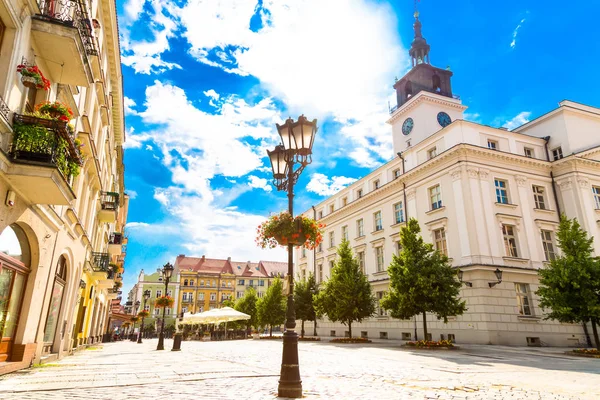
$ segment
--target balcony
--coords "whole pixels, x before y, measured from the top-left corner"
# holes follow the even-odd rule
[[[90,261],[93,272],[93,277],[96,279],[108,279],[109,273],[112,275],[112,272],[109,267],[110,257],[108,253],[92,252],[91,255]]]
[[[99,211],[98,218],[100,222],[112,223],[116,221],[117,217],[119,202],[119,194],[114,192],[102,192],[100,199],[101,205],[101,210]]]
[[[75,199],[75,195],[69,183],[70,178],[78,174],[82,161],[73,137],[69,131],[65,122],[39,118],[27,115],[14,114],[14,133],[8,154],[11,162],[6,171],[7,177],[11,184],[33,204],[69,205],[71,201]]]
[[[94,36],[92,32],[92,25],[88,15],[86,3],[79,0],[37,0],[40,12],[32,17],[31,30],[33,38],[37,44],[36,48],[39,52],[39,56],[52,62],[47,63],[50,74],[55,81],[60,79],[61,83],[79,86],[88,86],[93,80],[90,57],[98,55]]]
[[[112,256],[117,256],[121,254],[122,252],[122,243],[123,235],[124,234],[115,232],[110,235],[110,236],[108,244],[108,253]]]

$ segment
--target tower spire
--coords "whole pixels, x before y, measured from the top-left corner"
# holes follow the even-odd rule
[[[419,19],[419,12],[417,8],[418,0],[415,0],[414,5],[415,10],[414,15],[415,21],[413,26],[415,34],[409,53],[412,59],[412,63],[413,67],[419,64],[425,63],[430,64],[429,53],[430,47],[425,40],[422,35],[422,25]]]

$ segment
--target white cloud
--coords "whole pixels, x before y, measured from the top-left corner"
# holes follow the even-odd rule
[[[336,176],[329,178],[326,175],[318,173],[311,174],[310,182],[307,184],[306,189],[311,192],[317,193],[321,196],[330,196],[336,193],[357,180],[355,178]]]
[[[132,108],[136,106],[136,102],[132,99],[126,96],[124,96],[124,110],[126,115],[136,115],[137,111]]]
[[[137,198],[138,194],[135,190],[129,189],[127,189],[126,192],[130,199],[132,200],[136,198]]]
[[[146,0],[128,0],[124,5],[124,10],[125,8],[126,15],[129,19],[130,20],[136,20],[139,16],[143,10],[143,6]]]
[[[519,30],[526,19],[524,17],[516,27],[513,32],[512,38],[513,38],[510,44],[510,47],[513,48],[516,46],[516,41],[518,33]]]
[[[271,184],[268,180],[264,178],[261,178],[251,175],[247,178],[249,179],[248,185],[252,188],[257,188],[262,189],[266,192],[271,192],[272,188]]]
[[[150,226],[150,224],[143,222],[129,222],[126,224],[126,228],[131,229],[146,228]]]
[[[368,150],[364,148],[357,148],[348,154],[351,159],[356,162],[359,166],[367,168],[374,168],[380,165],[380,163],[376,161],[376,155],[373,154]]]
[[[509,130],[512,130],[528,122],[529,122],[529,117],[531,116],[531,112],[525,111],[520,113],[516,116],[505,123],[504,122],[503,127],[505,127]]]
[[[207,91],[202,92],[204,93],[203,94],[212,99],[219,100],[220,96],[215,90],[211,89]]]
[[[481,121],[481,115],[478,113],[464,113],[464,120],[470,121],[478,123],[482,122]]]
[[[150,151],[154,150],[153,149],[153,146],[149,145],[151,144],[146,144],[145,149],[145,150]]]

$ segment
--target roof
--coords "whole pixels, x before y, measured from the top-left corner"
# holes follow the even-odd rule
[[[276,276],[285,276],[288,271],[288,263],[284,262],[262,261],[260,263],[264,269],[267,275],[271,277]]]

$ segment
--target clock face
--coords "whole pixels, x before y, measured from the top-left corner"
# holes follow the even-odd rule
[[[409,135],[411,132],[414,126],[414,122],[412,118],[408,117],[403,123],[402,128],[402,133],[405,135]]]
[[[449,125],[452,122],[450,117],[447,113],[443,112],[439,112],[437,115],[437,120],[440,125],[440,126],[445,127]]]

